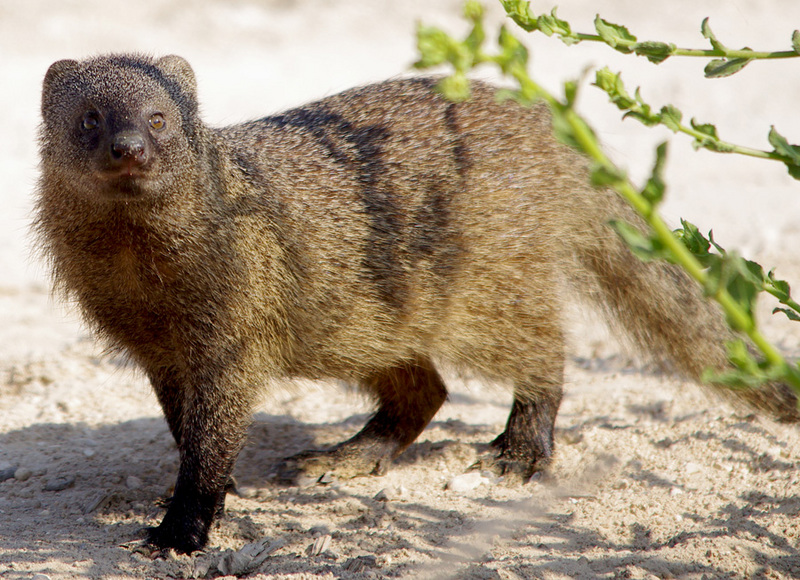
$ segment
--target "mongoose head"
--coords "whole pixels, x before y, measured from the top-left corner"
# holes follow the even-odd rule
[[[171,56],[155,59],[139,55],[111,55],[92,58],[84,61],[62,60],[51,65],[43,82],[41,148],[43,172],[49,172],[71,190],[113,201],[147,199],[175,190],[174,185],[187,183],[185,177],[177,174],[197,165],[192,156],[197,154],[201,124],[197,115],[196,81],[190,65],[181,57]]]

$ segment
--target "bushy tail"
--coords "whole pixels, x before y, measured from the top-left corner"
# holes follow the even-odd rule
[[[643,221],[612,191],[594,191],[582,197],[583,203],[591,203],[596,211],[584,211],[572,215],[596,215],[592,223],[573,224],[579,233],[573,244],[573,258],[576,262],[574,282],[590,300],[598,304],[614,324],[622,327],[641,351],[697,382],[706,368],[721,371],[729,367],[726,344],[734,335],[727,325],[721,309],[712,301],[704,297],[698,285],[677,266],[659,261],[645,262],[638,259],[607,224],[610,219],[621,219],[644,230]],[[789,386],[782,384],[767,384],[758,389],[732,389],[723,385],[711,383],[711,388],[743,401],[781,421],[800,421],[797,395]]]

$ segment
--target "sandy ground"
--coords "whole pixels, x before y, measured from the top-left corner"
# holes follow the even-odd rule
[[[264,477],[274,460],[309,446],[336,442],[358,430],[371,408],[359,396],[332,384],[269,390],[235,470],[242,494],[232,496],[204,554],[151,561],[134,549],[141,527],[156,524],[164,513],[155,502],[167,493],[177,471],[177,453],[149,386],[135,371],[104,355],[69,308],[51,302],[46,277],[26,238],[36,171],[36,131],[40,82],[48,65],[56,59],[125,50],[182,54],[195,65],[206,120],[219,125],[262,115],[357,84],[406,73],[415,56],[413,29],[417,19],[461,30],[458,1],[274,0],[138,2],[0,0],[0,339],[0,578],[184,578],[226,573],[274,578],[800,578],[800,435],[796,427],[778,425],[705,396],[698,387],[661,375],[630,359],[604,331],[577,310],[566,397],[557,426],[558,454],[550,476],[513,489],[489,476],[463,474],[486,442],[502,429],[511,397],[492,386],[453,380],[451,400],[388,475],[300,488],[277,488]],[[669,61],[660,68],[597,46],[564,47],[556,39],[532,38],[534,73],[551,88],[591,66],[610,64],[657,107],[670,101],[698,120],[718,123],[724,138],[764,148],[771,123],[794,142],[800,141],[800,119],[795,112],[800,83],[794,62],[754,64],[735,78],[703,81],[700,62]],[[798,186],[779,165],[692,151],[686,139],[675,137],[668,172],[671,187],[665,213],[675,222],[680,215],[714,231],[718,240],[778,269],[784,279],[800,281],[800,267],[794,251],[800,240]],[[702,46],[698,25],[706,15],[723,43],[771,49],[787,48],[792,29],[800,27],[798,0],[727,1],[564,0],[559,13],[587,32],[596,11],[643,37]],[[581,101],[614,157],[640,178],[650,165],[653,144],[670,135],[625,122],[597,91],[586,85]],[[800,328],[768,317],[769,333],[789,355],[800,351]],[[550,3],[534,1],[536,11],[550,10]]]

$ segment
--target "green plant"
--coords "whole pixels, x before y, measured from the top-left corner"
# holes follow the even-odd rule
[[[661,259],[678,264],[703,287],[706,294],[720,304],[732,328],[746,336],[763,355],[763,360],[755,360],[742,339],[729,344],[729,356],[734,370],[705,377],[737,388],[753,386],[764,381],[785,381],[800,394],[800,367],[788,362],[759,330],[753,309],[759,293],[766,292],[776,297],[782,306],[774,310],[800,321],[800,305],[791,298],[789,284],[757,264],[721,247],[710,233],[707,238],[692,223],[682,220],[682,228],[672,231],[657,212],[666,188],[662,174],[667,152],[666,142],[658,146],[651,176],[641,189],[634,185],[625,172],[614,164],[603,151],[593,130],[574,108],[578,90],[577,81],[566,82],[562,99],[543,89],[528,73],[528,49],[504,26],[500,28],[495,52],[486,52],[482,5],[470,0],[465,6],[465,16],[471,23],[471,30],[463,40],[457,40],[440,29],[420,25],[417,34],[420,57],[415,66],[422,69],[447,64],[453,68],[452,74],[439,82],[439,91],[456,102],[469,97],[468,72],[478,65],[492,64],[516,82],[516,89],[501,92],[501,98],[512,98],[526,106],[543,99],[551,108],[555,135],[563,142],[583,152],[593,161],[592,181],[595,185],[613,188],[644,218],[651,230],[646,236],[627,224],[618,222],[611,224],[639,257],[644,260]],[[728,49],[715,36],[705,18],[700,31],[711,42],[711,50],[682,49],[666,42],[640,42],[623,26],[607,22],[598,16],[595,20],[596,34],[575,33],[567,22],[558,18],[555,9],[548,15],[535,16],[526,0],[500,0],[508,16],[524,30],[559,36],[567,44],[585,41],[602,42],[621,52],[644,56],[656,64],[672,56],[713,57],[705,69],[706,77],[717,78],[736,73],[753,60],[800,57],[800,31],[792,34],[792,50],[779,52]],[[638,88],[633,96],[626,90],[620,76],[605,68],[597,72],[595,82],[625,114],[649,126],[662,124],[673,131],[691,135],[694,146],[721,153],[734,153],[783,162],[793,177],[800,179],[800,147],[791,144],[773,128],[768,135],[773,151],[762,151],[722,141],[713,125],[691,121],[688,126],[683,123],[683,114],[674,106],[666,105],[657,111],[643,100]]]

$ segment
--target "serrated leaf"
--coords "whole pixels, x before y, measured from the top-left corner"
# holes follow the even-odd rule
[[[650,127],[658,125],[660,122],[660,118],[656,115],[649,114],[649,109],[647,112],[631,111],[627,112],[623,115],[623,119],[629,118],[629,117],[637,120],[646,126]]]
[[[736,58],[734,59],[715,59],[709,62],[704,69],[704,74],[706,78],[721,78],[733,75],[741,70],[754,59],[746,58]]]
[[[784,301],[790,299],[791,288],[787,281],[778,279],[775,276],[774,270],[769,270],[766,281],[772,289],[774,294],[779,300]]]
[[[792,145],[788,143],[787,139],[777,132],[774,126],[772,126],[768,135],[768,141],[773,147],[775,152],[790,159],[796,164],[800,164],[800,146]]]
[[[775,307],[772,312],[774,314],[780,312],[786,315],[790,320],[795,321],[800,321],[800,316],[793,310],[786,308]]]
[[[671,56],[677,48],[675,44],[652,41],[645,41],[634,45],[633,50],[637,55],[644,56],[651,62],[658,64],[662,62]]]
[[[621,74],[613,73],[608,67],[604,67],[596,72],[594,84],[607,93],[613,103],[623,110],[628,109],[637,102],[627,92],[621,79]]]
[[[773,146],[775,152],[786,158],[785,164],[790,175],[795,179],[800,180],[800,146],[789,144],[787,140],[775,130],[774,126],[772,126],[768,136],[769,143]]]
[[[530,2],[526,0],[500,0],[506,13],[515,23],[528,32],[532,32],[538,28],[538,20],[530,8]]]
[[[683,219],[681,219],[682,228],[674,231],[677,236],[687,248],[701,263],[706,268],[708,264],[708,259],[711,243],[699,230],[694,224]]]
[[[800,54],[800,30],[795,30],[792,35],[792,47],[795,52],[799,54]]]
[[[631,34],[625,26],[620,25],[608,22],[597,15],[594,21],[595,28],[599,35],[605,43],[622,53],[629,53],[633,50],[632,46],[637,40],[635,36]]]
[[[571,36],[572,32],[569,23],[558,18],[557,13],[557,7],[552,8],[551,15],[542,15],[538,17],[538,29],[548,36],[555,34],[562,36]]]
[[[709,22],[709,18],[707,17],[702,21],[701,28],[701,32],[703,36],[709,40],[713,48],[713,49],[725,52],[728,49],[720,42],[718,40],[711,29]]]
[[[691,127],[695,130],[708,136],[714,140],[719,140],[716,127],[712,124],[704,123],[698,123],[693,117],[690,121]]]
[[[667,105],[661,108],[660,114],[661,122],[668,128],[674,132],[678,132],[681,128],[682,112],[673,105]]]

